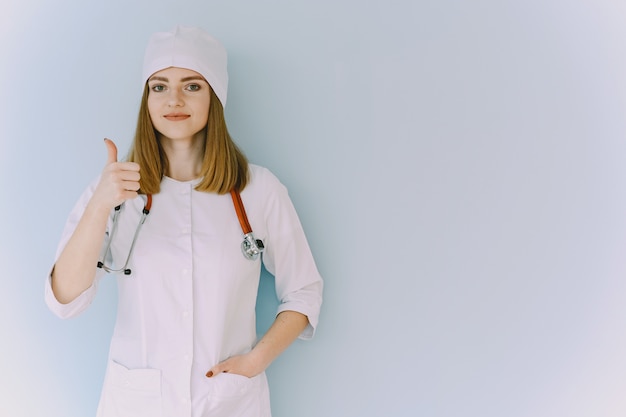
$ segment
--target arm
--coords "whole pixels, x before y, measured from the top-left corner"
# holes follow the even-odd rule
[[[267,184],[258,198],[264,202],[264,208],[260,208],[248,214],[253,218],[264,212],[263,220],[255,223],[267,225],[267,232],[263,237],[266,241],[266,249],[263,256],[263,262],[267,269],[275,278],[276,295],[280,303],[275,321],[263,337],[249,353],[232,357],[210,369],[206,376],[210,377],[220,372],[231,372],[251,377],[263,372],[296,338],[309,339],[313,336],[318,320],[322,294],[323,283],[315,264],[296,212],[289,198],[285,187],[267,170],[256,171],[257,179]],[[263,234],[263,228],[259,226],[256,230]]]
[[[122,162],[117,162],[117,148],[113,142],[106,138],[105,143],[107,147],[108,155],[107,164],[104,170],[99,183],[71,237],[57,259],[51,275],[52,290],[57,300],[62,304],[66,304],[72,301],[93,284],[95,276],[95,269],[105,233],[109,213],[116,206],[128,199],[136,197],[139,186],[139,167],[136,163]]]
[[[276,318],[272,325],[261,339],[249,353],[232,357],[214,366],[207,372],[206,376],[211,377],[223,372],[229,372],[250,377],[256,376],[265,370],[302,332],[307,327],[309,323],[307,316],[298,312],[292,311],[282,311]]]
[[[54,267],[51,277],[52,290],[57,300],[62,304],[66,304],[72,301],[85,290],[91,286],[95,277],[95,268],[104,236],[109,210],[98,207],[90,202],[86,209],[69,241],[61,253]]]

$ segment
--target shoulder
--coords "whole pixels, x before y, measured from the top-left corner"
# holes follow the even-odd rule
[[[279,180],[276,175],[267,168],[254,164],[249,164],[249,168],[250,180],[246,189],[249,187],[252,189],[283,188],[284,188],[283,184]]]
[[[242,198],[245,204],[253,204],[260,205],[266,208],[277,204],[281,205],[289,199],[287,189],[272,171],[265,167],[253,164],[249,164],[249,181],[247,185],[241,193]]]

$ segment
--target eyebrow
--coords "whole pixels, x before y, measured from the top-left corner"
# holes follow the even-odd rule
[[[195,75],[193,76],[185,77],[180,80],[181,82],[185,82],[193,80],[197,80],[204,81],[206,82],[204,78],[200,76]],[[157,76],[153,76],[155,77],[151,77],[148,81],[158,81],[169,82],[169,79],[165,77]]]

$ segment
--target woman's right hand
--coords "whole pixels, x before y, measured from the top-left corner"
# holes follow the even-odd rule
[[[113,140],[104,139],[108,154],[106,165],[101,175],[100,181],[95,190],[90,203],[108,212],[125,201],[137,197],[140,186],[140,168],[138,164],[133,162],[118,162],[117,157],[117,148]]]

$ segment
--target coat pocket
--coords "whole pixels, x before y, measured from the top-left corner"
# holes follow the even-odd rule
[[[114,361],[109,361],[101,407],[102,417],[162,417],[161,371],[156,369],[129,369]]]
[[[214,383],[211,395],[218,398],[237,398],[248,395],[251,392],[258,390],[260,380],[259,376],[251,378],[233,373],[220,373],[214,377]]]
[[[252,378],[230,373],[222,373],[206,381],[210,386],[205,400],[202,404],[202,409],[200,415],[205,416],[235,416],[258,417],[270,417],[269,392],[267,386],[267,381],[264,373]]]

